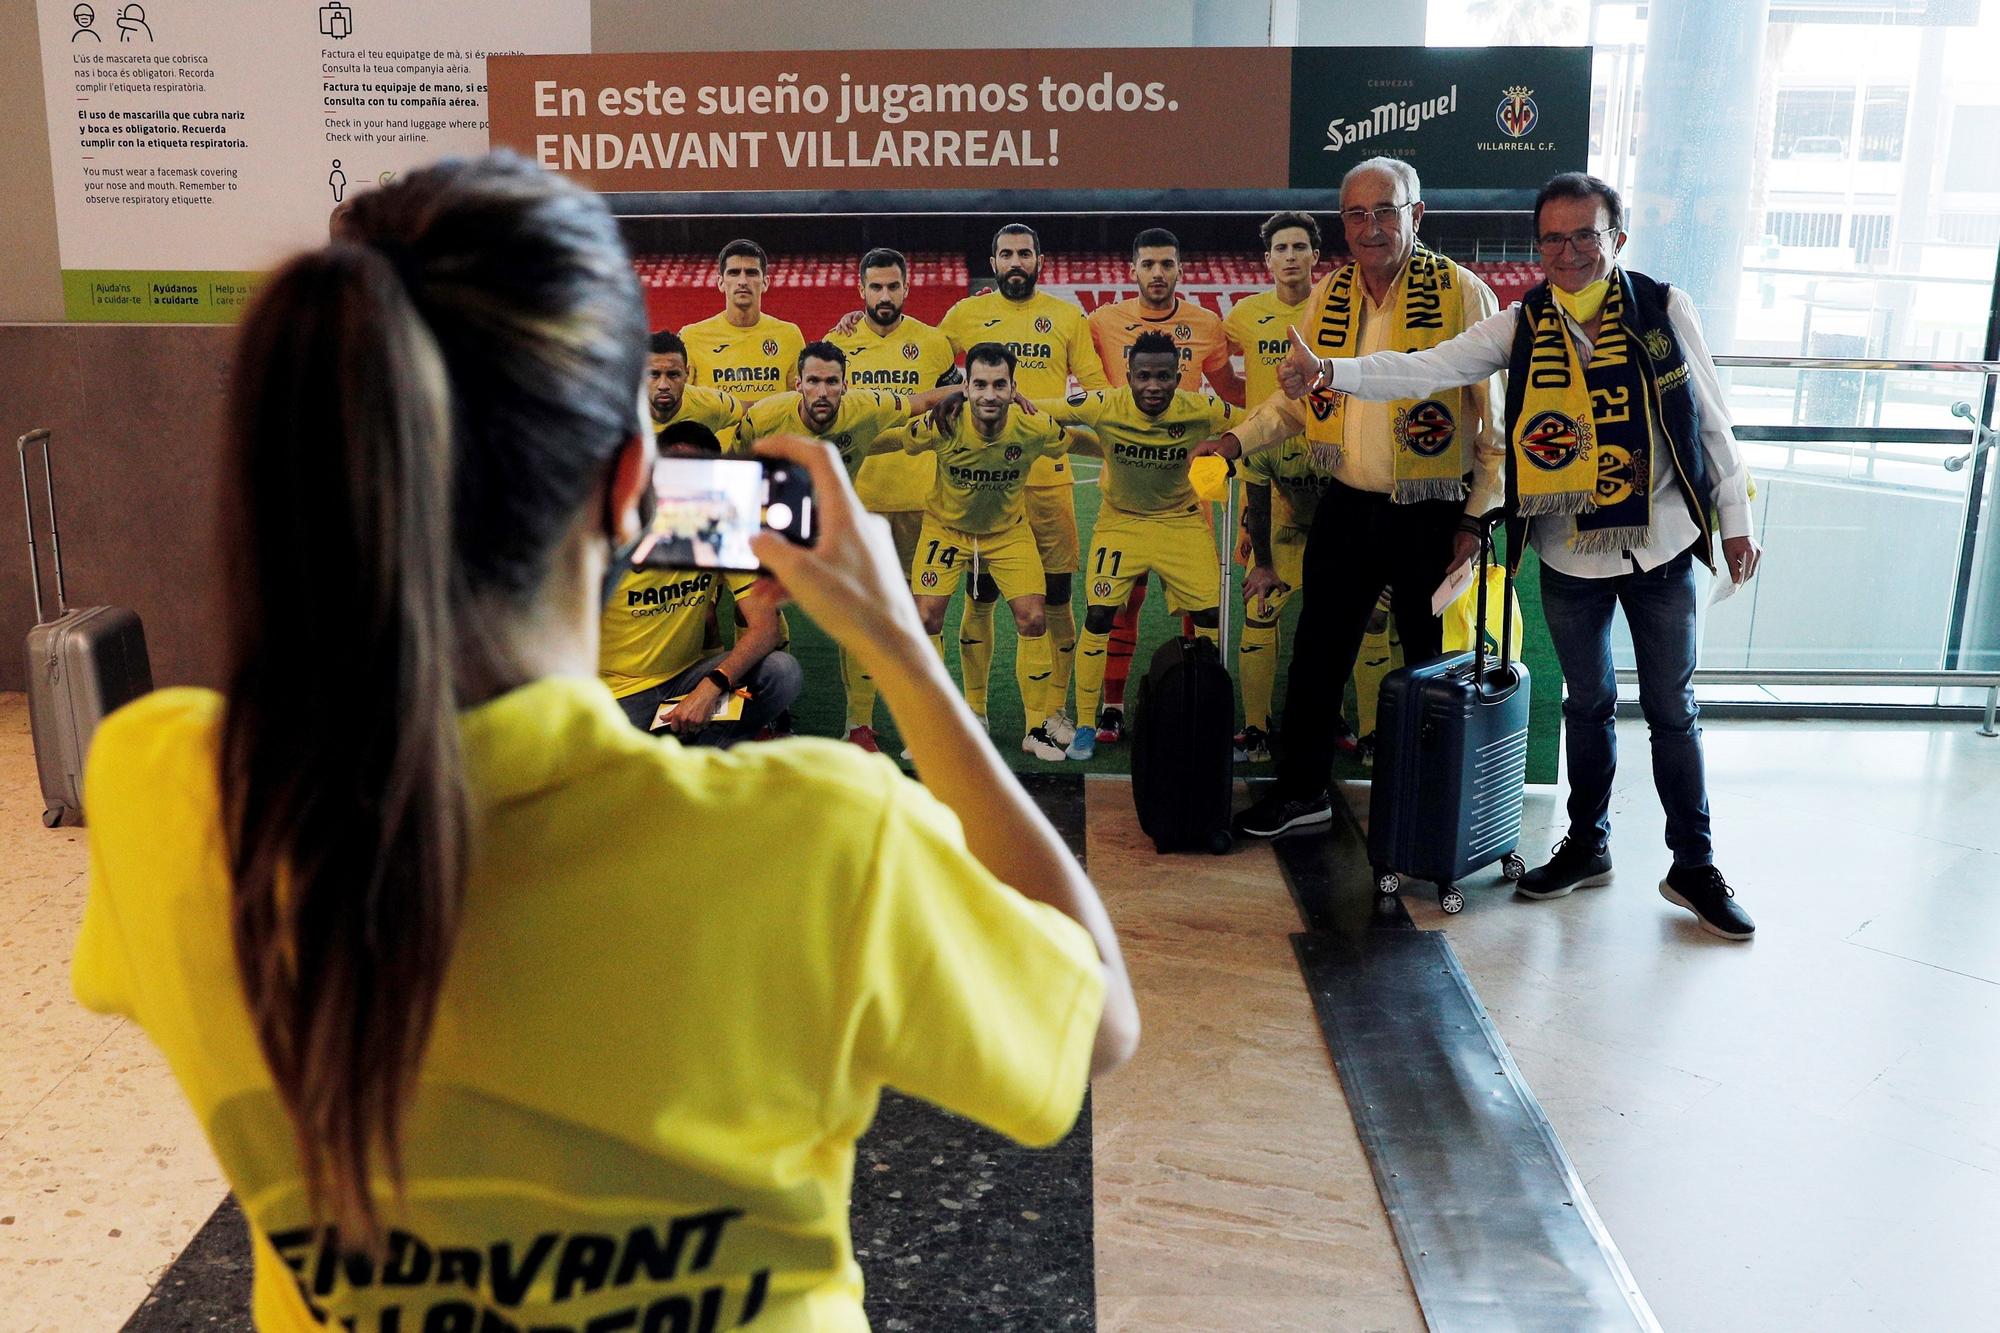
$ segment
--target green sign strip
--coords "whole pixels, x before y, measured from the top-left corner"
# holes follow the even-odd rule
[[[112,270],[66,270],[62,273],[66,315],[72,321],[154,323],[232,323],[240,319],[264,274],[249,271]]]

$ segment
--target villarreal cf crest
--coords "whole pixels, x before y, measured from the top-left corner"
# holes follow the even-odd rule
[[[1398,440],[1412,451],[1423,457],[1435,457],[1444,453],[1454,441],[1456,432],[1455,423],[1449,410],[1437,400],[1423,400],[1398,413],[1393,424]]]
[[[1529,461],[1543,470],[1555,472],[1570,464],[1589,443],[1589,428],[1580,425],[1569,416],[1555,411],[1545,411],[1535,415],[1521,435],[1521,450]]]

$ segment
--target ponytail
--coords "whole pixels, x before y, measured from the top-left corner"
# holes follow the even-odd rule
[[[295,259],[269,280],[241,329],[230,411],[235,487],[223,529],[232,546],[233,651],[219,761],[236,959],[257,1038],[291,1122],[314,1222],[332,1222],[348,1248],[379,1249],[384,1191],[402,1196],[401,1136],[457,936],[467,876],[470,805],[459,752],[458,711],[506,682],[505,630],[539,605],[557,555],[604,496],[613,455],[637,434],[648,335],[644,302],[615,221],[600,199],[507,152],[420,169],[355,197],[330,246]]]
[[[395,263],[376,248],[343,243],[297,260],[273,278],[242,330],[230,420],[241,488],[228,530],[237,537],[235,641],[221,756],[223,814],[233,881],[233,942],[258,1039],[294,1128],[312,1214],[335,1223],[347,1244],[373,1248],[381,1233],[369,1179],[381,1172],[401,1194],[400,1130],[457,932],[464,878],[466,809],[459,755],[453,657],[452,394],[444,360]]]

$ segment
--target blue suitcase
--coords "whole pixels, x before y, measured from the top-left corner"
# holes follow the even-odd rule
[[[1510,881],[1526,871],[1517,849],[1525,785],[1530,695],[1528,670],[1513,658],[1512,615],[1504,616],[1499,658],[1489,657],[1482,632],[1474,649],[1393,671],[1383,680],[1378,708],[1378,745],[1370,800],[1369,849],[1378,894],[1397,895],[1404,876],[1435,882],[1443,912],[1461,912],[1464,901],[1457,881],[1497,861]],[[1486,566],[1491,553],[1490,535],[1482,544],[1478,574],[1478,625],[1486,625]]]

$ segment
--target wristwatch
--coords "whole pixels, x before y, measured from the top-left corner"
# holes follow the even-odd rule
[[[733,683],[725,672],[718,667],[704,674],[703,680],[713,684],[724,694],[730,693],[734,688]]]

